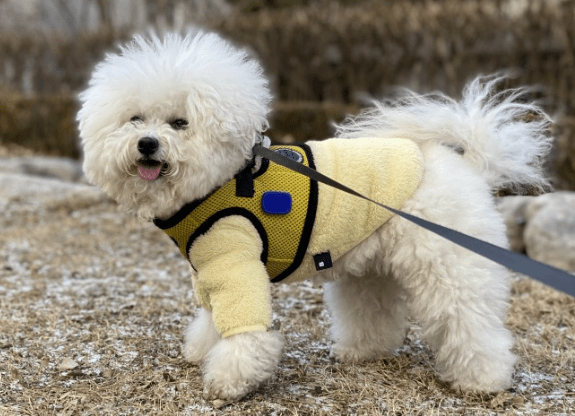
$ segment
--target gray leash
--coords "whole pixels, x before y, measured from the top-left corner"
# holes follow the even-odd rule
[[[269,160],[308,177],[313,180],[317,181],[371,202],[436,234],[454,243],[515,271],[529,276],[543,283],[575,297],[575,277],[564,271],[531,259],[521,254],[504,249],[487,242],[395,209],[373,200],[338,182],[312,169],[260,145],[255,145],[254,154]]]

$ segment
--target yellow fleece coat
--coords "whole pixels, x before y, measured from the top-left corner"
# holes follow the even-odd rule
[[[217,330],[225,337],[244,332],[258,330],[265,331],[271,323],[270,279],[265,266],[261,260],[262,242],[257,230],[249,220],[242,216],[230,216],[219,220],[207,232],[196,239],[189,251],[189,258],[197,271],[193,280],[196,295],[202,306],[213,311],[213,317]],[[416,144],[406,139],[331,139],[319,142],[308,142],[318,171],[375,200],[397,209],[411,196],[419,184],[423,173],[422,155]],[[298,281],[318,273],[313,258],[318,253],[329,252],[334,263],[344,254],[360,243],[387,221],[394,214],[374,204],[320,183],[318,189],[318,203],[316,217],[308,247],[303,262],[285,281]]]

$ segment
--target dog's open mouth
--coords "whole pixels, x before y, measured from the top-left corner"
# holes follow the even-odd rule
[[[145,160],[139,160],[136,162],[138,174],[140,178],[144,180],[151,181],[156,180],[167,168],[167,164],[160,161],[152,160],[149,159]]]

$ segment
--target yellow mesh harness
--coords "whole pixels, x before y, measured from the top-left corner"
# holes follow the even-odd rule
[[[220,219],[232,215],[241,215],[250,220],[260,235],[263,245],[261,260],[265,264],[272,283],[281,281],[300,266],[309,243],[317,209],[318,187],[317,182],[281,166],[264,159],[258,172],[251,174],[251,164],[233,179],[203,199],[186,205],[170,219],[164,221],[157,219],[153,222],[174,241],[183,255],[189,260],[193,268],[193,260],[188,256],[189,250],[196,238],[205,233]],[[271,150],[282,153],[304,165],[316,169],[309,146],[302,144],[287,146],[272,146]]]

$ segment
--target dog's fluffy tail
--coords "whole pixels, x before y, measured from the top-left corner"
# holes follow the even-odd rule
[[[405,89],[397,100],[376,102],[374,107],[355,117],[351,117],[337,128],[337,137],[345,138],[366,137],[401,137],[411,139],[422,144],[432,141],[452,147],[460,152],[480,173],[494,190],[505,188],[520,191],[526,188],[540,192],[549,186],[541,166],[553,143],[548,130],[552,119],[536,104],[525,101],[532,90],[525,88],[498,90],[498,86],[507,77],[504,73],[487,77],[478,77],[465,87],[461,101],[456,101],[440,93],[420,95]]]

